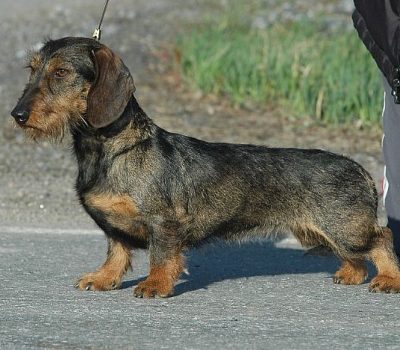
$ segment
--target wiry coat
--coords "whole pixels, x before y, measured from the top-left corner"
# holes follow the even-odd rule
[[[398,292],[400,288],[399,268],[392,247],[390,231],[379,226],[377,220],[377,193],[370,175],[357,163],[345,157],[319,150],[270,148],[261,146],[205,142],[194,138],[168,132],[155,125],[139,106],[133,94],[135,88],[128,70],[119,58],[108,48],[90,39],[66,38],[47,43],[39,54],[42,80],[48,75],[49,66],[55,65],[54,57],[72,63],[69,74],[75,95],[81,93],[80,103],[86,106],[84,113],[65,110],[62,115],[71,115],[72,122],[54,126],[51,130],[71,129],[79,170],[76,187],[81,203],[89,214],[109,237],[108,259],[98,271],[84,276],[78,281],[78,288],[104,290],[118,287],[131,262],[130,249],[147,247],[150,251],[150,276],[136,287],[134,295],[148,297],[172,295],[175,282],[184,268],[183,250],[217,238],[236,240],[290,231],[305,245],[312,246],[322,244],[330,247],[343,261],[343,266],[334,276],[335,283],[353,284],[362,283],[368,274],[363,260],[370,258],[377,264],[379,275],[372,281],[371,289]],[[34,107],[43,105],[29,85],[13,113],[14,117],[23,108],[28,109],[33,121],[18,122],[26,129],[32,127],[33,137],[44,136],[38,115],[45,114]]]

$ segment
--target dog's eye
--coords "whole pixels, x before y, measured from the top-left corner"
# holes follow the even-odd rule
[[[65,69],[62,68],[58,69],[57,69],[54,74],[56,78],[64,78],[68,73],[69,72]]]

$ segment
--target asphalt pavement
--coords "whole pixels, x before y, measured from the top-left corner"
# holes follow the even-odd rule
[[[368,293],[367,284],[356,286],[333,285],[331,277],[338,265],[336,258],[307,256],[289,239],[278,246],[267,242],[246,243],[241,245],[214,245],[189,253],[189,275],[184,275],[176,287],[176,295],[167,299],[138,299],[133,296],[133,287],[146,276],[148,268],[146,252],[134,253],[133,271],[127,275],[121,289],[109,292],[78,291],[72,285],[81,274],[94,270],[104,261],[106,245],[104,237],[96,231],[88,231],[82,234],[72,231],[43,234],[39,232],[0,232],[1,291],[0,296],[0,349],[250,349],[399,349],[400,343],[399,325],[400,305],[398,295]]]
[[[128,273],[120,290],[108,292],[86,292],[76,290],[73,286],[77,278],[101,265],[106,255],[106,239],[79,206],[73,188],[76,166],[68,147],[51,145],[45,142],[39,145],[27,143],[21,132],[11,127],[9,112],[20,94],[28,74],[22,70],[26,49],[38,47],[46,36],[56,38],[67,35],[90,35],[97,23],[103,1],[1,0],[0,5],[0,112],[3,119],[0,125],[0,349],[298,349],[400,349],[400,295],[369,294],[367,283],[356,287],[332,284],[332,276],[340,264],[333,256],[321,257],[306,255],[291,238],[275,243],[263,241],[234,245],[216,244],[188,253],[189,275],[183,275],[176,288],[175,296],[167,299],[136,299],[132,288],[148,274],[148,257],[144,251],[134,252],[133,270]],[[158,91],[145,69],[155,58],[149,53],[184,22],[197,22],[201,10],[212,14],[214,1],[180,0],[122,0],[111,2],[106,17],[104,38],[124,56],[134,74],[139,93],[146,99],[169,101],[169,97]],[[176,106],[171,106],[170,126],[195,125],[202,119],[191,119],[188,123],[177,120]],[[380,170],[380,162],[373,159],[374,169]],[[159,107],[155,103],[148,106],[154,110]],[[209,130],[199,125],[198,130]]]

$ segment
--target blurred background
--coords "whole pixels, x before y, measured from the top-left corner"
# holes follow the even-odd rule
[[[381,78],[377,68],[358,38],[351,21],[353,0],[247,0],[202,0],[111,0],[103,24],[102,42],[116,51],[131,70],[137,89],[136,95],[142,107],[157,124],[166,129],[206,140],[258,144],[283,147],[321,148],[351,156],[371,172],[379,186],[383,166],[380,152],[382,96]],[[58,38],[66,36],[90,36],[98,23],[104,2],[91,0],[82,1],[38,0],[1,0],[0,7],[1,54],[0,59],[0,111],[2,118],[0,125],[0,222],[5,226],[64,228],[95,228],[93,224],[80,207],[74,192],[76,165],[67,139],[60,145],[29,142],[13,124],[10,112],[21,93],[29,73],[24,67],[27,50],[38,49],[47,37]]]

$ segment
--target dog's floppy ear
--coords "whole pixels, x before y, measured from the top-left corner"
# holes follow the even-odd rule
[[[104,46],[92,52],[96,73],[95,79],[89,91],[87,99],[87,120],[92,127],[101,128],[110,124],[120,117],[135,90],[133,79],[128,69],[124,64],[121,59],[108,48]]]

